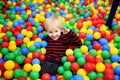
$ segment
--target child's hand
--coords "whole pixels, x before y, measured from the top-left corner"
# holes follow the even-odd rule
[[[61,29],[65,31],[64,32],[63,34],[66,34],[71,30],[64,27]]]

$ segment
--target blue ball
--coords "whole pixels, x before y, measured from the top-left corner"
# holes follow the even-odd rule
[[[43,41],[41,42],[42,48],[46,48],[48,44],[46,41]]]
[[[114,55],[110,55],[112,56],[110,57],[112,62],[118,62],[120,59],[120,58],[117,54],[113,54]]]
[[[120,80],[120,76],[119,75],[115,75],[115,80]]]
[[[40,42],[36,42],[35,41],[34,46],[39,49],[41,47],[41,43]]]
[[[86,40],[92,40],[93,39],[93,35],[91,34],[87,34],[86,36]]]
[[[102,50],[108,50],[109,52],[110,48],[109,45],[106,44],[102,46]]]
[[[42,26],[38,26],[37,29],[38,32],[42,32],[43,31],[43,27]]]
[[[116,66],[114,69],[114,71],[116,75],[120,75],[120,66]]]
[[[94,48],[92,47],[94,46],[90,45],[88,46],[88,50],[90,50]]]
[[[84,80],[84,78],[80,75],[74,75],[71,80]]]
[[[32,12],[32,16],[35,17],[36,16],[36,12]]]
[[[40,64],[40,60],[36,58],[35,57],[32,61],[32,65],[36,64]]]
[[[46,36],[42,33],[41,33],[37,36],[43,40],[45,37]]]
[[[19,35],[18,33],[17,38],[21,38],[24,39],[24,35],[20,34]]]
[[[89,14],[85,13],[84,16],[84,18],[88,18],[89,16]]]
[[[14,27],[18,26],[20,24],[16,21],[14,21],[13,26]]]
[[[105,45],[109,43],[108,42],[105,38],[100,38],[98,41],[101,45]]]
[[[21,53],[26,56],[29,52],[29,49],[25,47],[26,48],[22,48],[21,51]]]
[[[57,80],[57,77],[56,76],[52,76],[51,75],[50,80]]]

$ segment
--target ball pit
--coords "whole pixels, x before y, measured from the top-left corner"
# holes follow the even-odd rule
[[[108,20],[108,16],[110,12],[110,8],[112,4],[112,0],[104,0],[106,1],[98,0],[89,0],[91,1],[83,0],[20,0],[4,0],[0,1],[0,80],[4,79],[31,80],[119,80],[120,70],[120,18],[119,20],[120,14],[120,7],[118,7],[117,11],[114,18],[111,26],[113,30],[111,30],[105,25],[107,20]],[[82,43],[81,47],[73,49],[67,49],[64,56],[61,58],[61,62],[64,64],[59,67],[58,68],[58,74],[54,75],[49,75],[51,74],[46,73],[42,75],[40,74],[41,68],[41,61],[44,61],[46,59],[45,55],[47,51],[46,48],[48,44],[44,39],[48,34],[44,30],[44,25],[45,27],[44,21],[48,18],[54,14],[59,15],[63,23],[63,26],[72,30],[78,35],[82,42]]]

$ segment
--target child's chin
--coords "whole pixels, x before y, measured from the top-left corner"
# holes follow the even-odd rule
[[[53,38],[53,40],[57,40],[59,38]]]

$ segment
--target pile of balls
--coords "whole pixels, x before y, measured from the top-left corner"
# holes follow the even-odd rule
[[[0,79],[6,80],[10,79],[21,80],[120,80],[120,24],[120,7],[118,7],[118,8],[112,23],[112,30],[109,30],[108,26],[105,25],[109,15],[111,6],[112,4],[111,0],[104,0],[106,1],[100,0],[2,0],[4,1],[0,1]],[[46,73],[42,75],[40,74],[41,68],[41,61],[44,61],[46,52],[47,42],[44,40],[48,33],[44,31],[44,21],[48,18],[54,14],[58,15],[62,21],[63,22],[63,26],[72,30],[77,34],[81,40],[83,44],[80,48],[75,48],[74,50],[70,49],[67,49],[65,53],[66,55],[61,58],[61,62],[64,64],[58,68],[58,74],[54,75],[49,75],[51,74]]]

